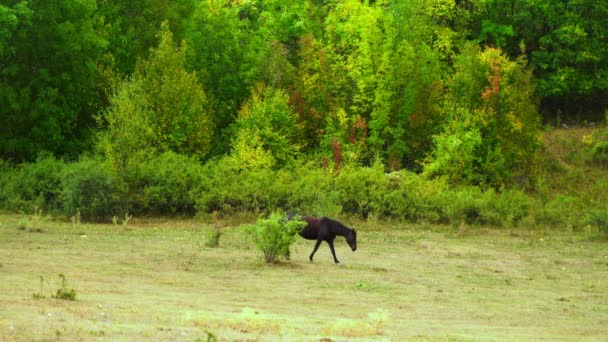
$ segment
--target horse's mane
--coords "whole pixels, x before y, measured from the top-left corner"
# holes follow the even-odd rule
[[[346,226],[340,222],[336,220],[327,217],[323,217],[318,221],[323,222],[327,222],[328,225],[333,232],[337,234],[345,237],[352,233],[353,233],[353,229],[351,229]]]

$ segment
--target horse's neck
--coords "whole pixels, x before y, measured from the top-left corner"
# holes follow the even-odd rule
[[[340,236],[346,237],[351,233],[351,229],[348,228],[338,223],[337,223],[333,225],[332,226],[332,232]]]

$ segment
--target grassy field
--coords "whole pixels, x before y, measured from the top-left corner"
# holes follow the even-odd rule
[[[299,238],[293,249],[291,261],[268,266],[240,227],[224,227],[219,248],[206,247],[203,231],[210,226],[191,220],[133,220],[127,226],[63,223],[38,217],[1,214],[0,219],[0,340],[185,340],[295,340],[351,341],[362,340],[603,340],[608,335],[608,244],[605,238],[590,232],[575,232],[516,229],[497,230],[474,227],[453,228],[424,225],[397,225],[348,222],[359,229],[359,249],[352,253],[342,238],[337,244],[337,254],[343,264],[334,266],[328,246],[322,245],[313,264],[306,259],[314,244]],[[61,286],[59,274],[65,275],[68,288],[76,291],[76,301],[52,298]]]

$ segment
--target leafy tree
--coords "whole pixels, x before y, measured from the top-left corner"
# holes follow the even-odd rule
[[[111,100],[111,105],[101,118],[108,128],[100,133],[98,147],[117,169],[125,169],[129,164],[129,160],[139,152],[143,153],[153,151],[171,151],[203,158],[208,153],[213,130],[213,126],[206,100],[205,94],[194,73],[188,71],[185,64],[186,48],[184,44],[176,48],[170,31],[167,24],[163,22],[159,36],[160,40],[158,47],[151,49],[149,58],[138,63],[135,73],[119,87]]]
[[[231,154],[229,158],[234,168],[239,169],[280,167],[294,160],[299,149],[299,129],[297,123],[297,116],[288,103],[289,99],[284,91],[260,85],[249,100],[239,112],[239,116],[233,128],[234,129]]]
[[[581,0],[529,4],[537,7],[534,12],[539,13],[541,8],[547,8],[544,18],[546,27],[538,38],[538,48],[530,52],[530,62],[533,67],[539,80],[538,85],[539,94],[543,97],[543,103],[547,109],[555,111],[560,109],[571,115],[583,114],[587,111],[594,111],[601,115],[608,104],[608,66],[605,62],[608,58],[608,37],[606,29],[608,25],[608,3],[600,1]]]
[[[193,0],[141,0],[137,1],[123,0],[98,0],[98,16],[103,19],[103,34],[109,43],[108,49],[115,61],[116,70],[119,74],[128,75],[134,72],[136,64],[138,58],[143,58],[147,53],[157,42],[156,36],[158,29],[163,21],[167,21],[173,32],[177,32],[176,37],[181,38],[182,21],[191,13],[195,3]]]
[[[415,161],[429,151],[431,143],[430,139],[435,111],[433,104],[439,97],[442,71],[439,57],[450,52],[442,45],[443,52],[437,54],[429,44],[446,44],[446,37],[433,35],[438,27],[432,20],[418,20],[427,11],[441,17],[449,14],[451,7],[439,0],[428,5],[420,3],[420,10],[409,5],[389,4],[366,5],[358,1],[348,1],[336,5],[335,10],[328,15],[326,36],[329,59],[333,69],[331,82],[334,99],[342,99],[339,108],[344,108],[348,123],[340,137],[347,136],[349,145],[344,149],[353,151],[359,160],[369,163],[378,156],[394,170],[404,166],[415,167]]]
[[[545,113],[549,118],[554,118],[561,113],[575,118],[590,112],[595,113],[594,118],[598,119],[608,105],[608,77],[608,69],[604,62],[608,57],[608,39],[605,28],[608,24],[608,5],[605,1],[582,0],[564,0],[560,1],[542,0],[478,0],[459,2],[461,8],[466,7],[471,18],[469,23],[470,37],[486,46],[500,47],[513,58],[525,53],[538,81],[538,92],[542,99],[542,106]]]
[[[432,176],[440,175],[447,176],[452,183],[482,184],[486,186],[499,187],[511,181],[516,176],[525,175],[534,153],[539,145],[538,136],[539,118],[534,97],[531,72],[526,68],[525,60],[510,61],[500,49],[490,48],[481,51],[476,46],[468,45],[456,61],[456,71],[449,86],[449,93],[444,101],[445,130],[433,138],[436,146],[429,161],[425,166],[425,172]]]
[[[59,154],[77,154],[84,148],[90,128],[93,124],[92,114],[99,109],[99,96],[96,90],[97,75],[96,64],[107,43],[98,34],[98,21],[95,16],[96,4],[94,0],[24,1],[9,0],[0,6],[0,116],[2,123],[0,130],[0,156],[15,160],[30,160],[43,150]]]
[[[235,3],[228,3],[206,0],[197,3],[193,12],[184,22],[185,39],[189,46],[188,57],[201,82],[208,93],[209,103],[214,114],[214,122],[218,139],[214,139],[213,154],[227,153],[230,137],[221,135],[222,131],[229,127],[234,121],[238,110],[250,95],[250,90],[255,83],[255,79],[259,54],[265,51],[264,43],[256,36],[254,27],[257,11],[254,3],[247,2],[239,5]]]

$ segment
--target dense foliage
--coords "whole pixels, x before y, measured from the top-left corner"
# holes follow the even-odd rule
[[[352,212],[360,216],[439,221],[514,222],[524,219],[535,204],[518,189],[529,190],[538,185],[532,166],[542,152],[539,136],[541,122],[602,118],[608,105],[608,5],[600,1],[499,0],[363,1],[359,0],[143,1],[105,0],[51,1],[4,0],[0,6],[0,147],[2,177],[0,200],[5,208],[21,210],[35,206],[62,213],[97,218],[129,213],[172,214],[239,210],[272,212],[278,208],[331,214]],[[596,162],[605,163],[607,152],[604,133],[588,138]],[[547,214],[565,202],[546,198]]]

